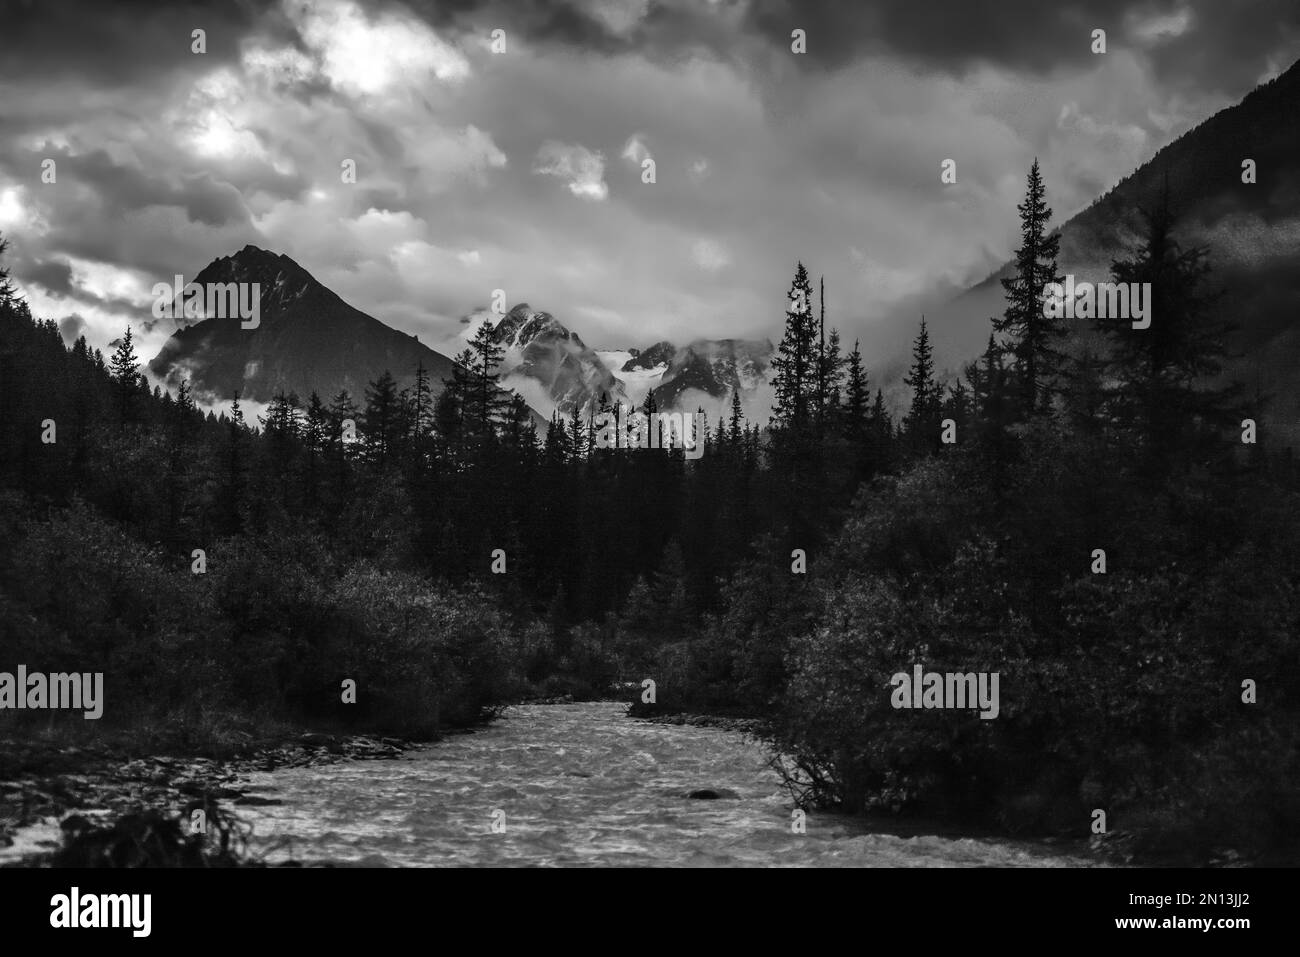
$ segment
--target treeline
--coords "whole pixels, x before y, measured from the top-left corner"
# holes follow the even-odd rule
[[[922,323],[908,379],[913,398],[874,480],[862,487],[842,522],[826,522],[838,454],[821,437],[823,369],[835,359],[819,350],[802,268],[792,287],[768,460],[792,496],[766,561],[749,561],[731,578],[723,611],[656,660],[661,703],[746,709],[767,715],[786,778],[803,803],[847,810],[941,815],[1012,830],[1091,837],[1103,810],[1109,833],[1127,833],[1134,850],[1204,862],[1225,849],[1294,863],[1300,829],[1300,677],[1292,665],[1300,648],[1300,498],[1289,452],[1268,449],[1259,409],[1219,380],[1231,328],[1207,286],[1206,250],[1181,247],[1167,190],[1142,212],[1147,231],[1138,247],[1111,267],[1114,281],[1151,283],[1151,326],[1135,330],[1128,319],[1074,320],[1092,330],[1072,329],[1044,307],[1044,287],[1060,280],[1044,187],[1035,163],[1019,213],[1023,239],[986,352],[947,387],[936,383],[928,332]],[[1000,715],[983,721],[971,710],[900,710],[893,707],[891,677],[919,665],[927,672],[1000,673]],[[791,548],[807,548],[807,575],[791,574]]]
[[[1300,509],[1294,467],[1258,424],[1262,410],[1219,381],[1231,330],[1208,287],[1205,250],[1181,247],[1169,193],[1153,198],[1141,244],[1111,269],[1116,282],[1151,283],[1151,326],[1096,319],[1085,334],[1043,308],[1043,286],[1060,280],[1045,188],[1035,162],[1019,212],[1022,243],[985,351],[952,382],[940,382],[923,320],[906,380],[912,400],[895,422],[856,345],[846,352],[802,263],[793,278],[774,375],[776,402],[770,423],[746,422],[737,395],[696,462],[678,450],[596,449],[594,413],[535,430],[526,406],[496,388],[501,351],[481,329],[440,391],[421,369],[405,391],[385,374],[358,398],[278,395],[259,424],[198,412],[191,397],[146,389],[127,334],[107,362],[80,339],[69,348],[8,291],[0,304],[0,477],[7,492],[0,635],[32,663],[58,652],[81,671],[89,649],[117,673],[160,684],[174,709],[264,707],[290,717],[337,713],[337,681],[359,672],[382,719],[445,724],[524,693],[602,695],[619,682],[656,681],[658,709],[731,711],[764,717],[801,802],[848,809],[950,814],[1003,827],[1086,835],[1099,807],[1114,828],[1201,856],[1222,845],[1293,853],[1300,820],[1296,656],[1300,620]],[[1000,717],[984,722],[970,712],[893,710],[889,677],[920,663],[928,671],[999,672]],[[192,574],[193,549],[206,549],[207,573]],[[187,696],[196,667],[205,675],[202,694]],[[57,443],[42,442],[44,421],[57,423]]]
[[[12,672],[19,663],[41,672],[103,672],[105,716],[93,729],[131,727],[138,745],[221,751],[295,727],[337,728],[421,736],[479,721],[527,689],[518,664],[545,635],[495,609],[493,599],[471,582],[434,581],[402,565],[403,513],[386,508],[393,493],[386,483],[369,481],[351,448],[312,446],[269,423],[257,431],[244,422],[236,401],[232,417],[200,413],[184,387],[176,398],[147,386],[139,373],[129,331],[108,361],[81,338],[66,348],[54,322],[36,320],[0,270],[0,668]],[[90,733],[80,714],[5,710],[4,722]]]
[[[453,378],[436,384],[419,368],[411,387],[399,390],[389,373],[370,383],[363,396],[276,395],[257,424],[247,422],[235,395],[228,415],[201,412],[185,386],[175,396],[145,383],[129,328],[107,359],[80,338],[65,347],[55,323],[38,321],[11,290],[3,304],[5,376],[0,386],[0,479],[16,496],[15,514],[43,521],[49,509],[84,503],[83,520],[101,521],[148,548],[162,566],[189,577],[195,549],[205,550],[210,581],[223,545],[246,543],[262,554],[326,553],[340,568],[369,565],[378,573],[415,575],[440,592],[470,590],[511,621],[514,635],[534,634],[514,658],[524,692],[602,695],[615,681],[637,679],[659,646],[681,640],[703,616],[724,610],[729,579],[744,560],[769,561],[771,531],[795,520],[819,537],[859,482],[885,466],[896,440],[879,392],[869,393],[859,350],[841,358],[835,333],[818,345],[822,364],[816,436],[807,436],[834,487],[801,501],[789,496],[785,477],[770,468],[766,438],[757,423],[747,422],[735,395],[729,415],[706,427],[704,457],[689,463],[682,450],[596,449],[596,414],[613,408],[606,398],[584,418],[557,419],[540,436],[523,401],[498,388],[501,349],[484,328],[458,359]],[[21,595],[30,572],[14,561],[12,594]],[[275,627],[298,628],[289,614]],[[641,411],[656,413],[651,396]]]

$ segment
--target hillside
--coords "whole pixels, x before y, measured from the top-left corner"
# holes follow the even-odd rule
[[[1167,181],[1180,224],[1178,235],[1183,245],[1205,245],[1210,249],[1211,285],[1225,292],[1219,304],[1241,327],[1232,345],[1240,355],[1228,370],[1254,394],[1256,390],[1274,397],[1262,419],[1285,433],[1293,444],[1300,440],[1300,333],[1294,321],[1300,307],[1300,137],[1300,62],[1274,80],[1255,89],[1238,104],[1221,111],[1163,149],[1097,201],[1061,225],[1060,272],[1091,281],[1105,278],[1112,259],[1126,255],[1135,242],[1141,207],[1149,206]],[[989,318],[1005,308],[1000,279],[1010,275],[1010,263],[927,315],[941,365],[953,369],[982,351],[990,331]],[[1256,183],[1242,183],[1242,162],[1248,158],[1256,162]]]
[[[237,391],[246,399],[267,402],[279,391],[297,393],[304,401],[313,390],[326,402],[344,388],[360,400],[368,383],[388,369],[402,386],[410,383],[420,362],[428,371],[436,391],[453,370],[452,360],[346,303],[291,258],[248,245],[234,255],[215,259],[194,278],[195,283],[257,282],[260,286],[260,325],[245,330],[236,318],[206,318],[175,332],[149,364],[150,371],[172,387],[187,376],[197,396],[225,400]]]

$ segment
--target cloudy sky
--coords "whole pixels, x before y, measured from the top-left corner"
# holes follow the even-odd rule
[[[290,256],[359,309],[436,342],[501,287],[508,299],[551,311],[598,349],[645,345],[662,338],[778,336],[795,259],[826,277],[829,320],[870,345],[872,329],[915,297],[982,278],[1011,251],[1026,167],[1039,156],[1058,221],[1077,211],[1177,136],[1292,63],[1300,50],[1300,5],[1293,1],[964,0],[950,5],[903,0],[625,0],[158,2],[75,0],[6,0],[0,44],[0,232],[13,242],[8,263],[35,310],[101,346],[149,317],[152,286],[252,243]],[[941,163],[956,160],[957,184],[940,183]],[[1091,52],[1093,29],[1106,30],[1106,54]],[[151,357],[166,330],[155,330],[140,352]],[[805,31],[807,52],[792,52],[792,30]],[[205,30],[206,53],[193,53],[193,30]],[[655,183],[642,182],[645,159],[655,161]],[[43,161],[54,160],[55,182],[42,182]],[[346,160],[355,162],[356,183],[342,181]]]

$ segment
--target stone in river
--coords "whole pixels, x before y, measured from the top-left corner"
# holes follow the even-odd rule
[[[732,799],[740,797],[737,793],[731,790],[723,788],[703,788],[690,791],[686,796],[690,799],[715,799],[728,798]]]

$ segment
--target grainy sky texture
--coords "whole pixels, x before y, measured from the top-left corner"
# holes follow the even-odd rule
[[[958,3],[725,0],[540,0],[360,3],[338,0],[222,3],[77,0],[6,0],[0,24],[0,231],[14,243],[9,264],[35,310],[102,345],[149,318],[151,287],[251,243],[289,255],[358,308],[432,343],[448,336],[459,317],[488,303],[494,288],[553,313],[598,348],[644,346],[663,338],[778,336],[795,259],[826,277],[829,319],[869,348],[873,326],[910,298],[982,278],[1012,251],[1026,167],[1039,156],[1058,221],[1080,209],[1181,133],[1290,65],[1300,47],[1300,5],[1293,1],[970,0]],[[957,160],[958,185],[939,183],[944,159]],[[1091,53],[1091,31],[1107,30],[1107,53]],[[791,53],[791,30],[806,30],[807,53]],[[141,353],[151,356],[167,329],[147,333]],[[206,54],[191,53],[193,29],[206,30]],[[41,182],[42,160],[56,161],[57,182]],[[641,183],[644,159],[655,160],[657,183]],[[356,184],[340,181],[345,159],[356,161]],[[505,53],[491,51],[492,31],[504,30]]]

